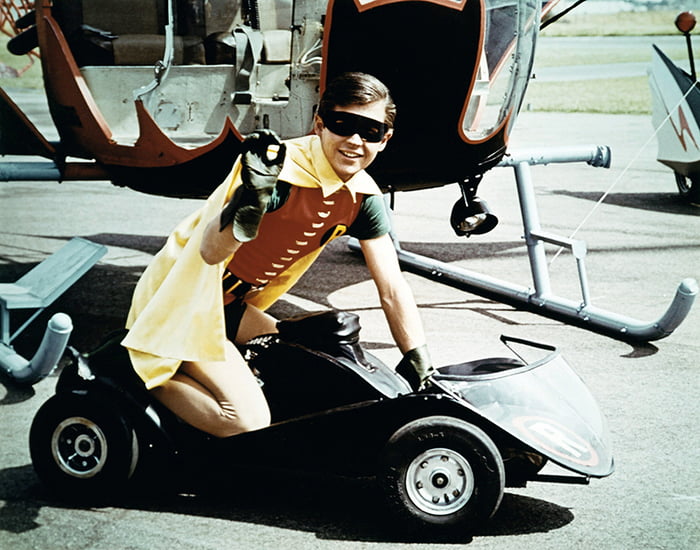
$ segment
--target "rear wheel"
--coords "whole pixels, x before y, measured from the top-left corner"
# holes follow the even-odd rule
[[[450,531],[457,530],[465,532],[473,531],[482,521],[491,517],[499,506],[503,493],[505,477],[503,462],[495,444],[481,429],[464,421],[450,417],[435,416],[413,421],[400,428],[389,440],[381,458],[381,479],[390,507],[404,522],[417,528]]]
[[[692,204],[700,205],[700,176],[693,176],[687,177],[675,172],[675,177],[678,189],[682,197]]]
[[[70,498],[108,498],[122,491],[134,471],[138,457],[138,445],[135,433],[124,416],[114,407],[106,407],[87,396],[71,394],[57,394],[44,403],[35,416],[30,431],[30,453],[35,470],[42,481],[48,486],[59,493]]]

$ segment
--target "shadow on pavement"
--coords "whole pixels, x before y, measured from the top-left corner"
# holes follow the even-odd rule
[[[605,204],[663,213],[700,216],[700,208],[692,205],[687,202],[677,193],[609,193],[604,200]],[[599,192],[581,192],[565,190],[554,190],[552,194],[567,196],[595,202],[599,201],[603,193]]]
[[[82,506],[61,500],[47,492],[37,479],[31,465],[0,470],[0,499],[7,502],[0,510],[0,531],[20,533],[43,527],[36,521],[43,507],[102,511],[106,514],[112,508],[226,520],[314,533],[318,539],[375,542],[439,542],[468,543],[472,537],[466,534],[440,538],[426,535],[408,536],[405,528],[392,524],[388,517],[379,491],[372,479],[341,478],[330,476],[275,472],[246,473],[245,479],[227,482],[199,495],[149,496],[127,497],[119,502],[110,504],[109,508]],[[567,525],[575,518],[569,509],[542,500],[506,493],[499,509],[492,519],[474,533],[474,537],[495,537],[551,531]]]
[[[71,316],[74,327],[69,344],[84,353],[98,347],[108,334],[123,328],[130,305],[133,290],[144,268],[140,265],[115,265],[104,262],[94,267],[35,320],[13,343],[13,347],[24,357],[32,357],[42,337],[47,323],[53,314],[60,311]],[[330,243],[324,252],[297,284],[292,292],[326,308],[332,308],[327,296],[337,291],[369,280],[369,274],[360,254],[349,250],[346,239],[342,238]],[[406,250],[447,262],[494,257],[507,258],[522,256],[522,261],[527,264],[526,247],[522,241],[489,243],[477,242],[451,243],[401,243]],[[95,234],[84,237],[101,244],[150,254],[154,254],[164,245],[165,237],[144,236],[125,234]],[[465,292],[463,301],[458,303],[428,304],[423,307],[455,307],[466,308],[483,315],[494,317],[506,324],[513,324],[500,310],[500,303]],[[11,263],[0,265],[0,281],[14,281],[36,264]],[[306,312],[298,307],[282,299],[268,310],[276,318],[285,318]],[[634,346],[625,357],[644,357],[656,352],[655,346]],[[12,316],[12,327],[20,326],[31,312],[17,309]],[[387,347],[380,343],[373,343],[371,334],[363,333],[362,338],[368,349]],[[583,196],[598,197],[597,193],[579,193]],[[499,305],[499,310],[490,309],[489,304]]]

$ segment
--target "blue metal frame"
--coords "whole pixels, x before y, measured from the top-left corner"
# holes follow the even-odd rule
[[[17,382],[32,384],[47,376],[61,358],[72,330],[72,323],[69,316],[62,313],[55,314],[49,321],[40,346],[32,359],[28,360],[16,353],[9,344],[50,305],[92,267],[107,251],[107,247],[79,238],[74,238],[58,251],[35,267],[14,283],[0,283],[0,372],[4,372]],[[10,311],[14,309],[33,309],[37,310],[13,334],[10,329]]]

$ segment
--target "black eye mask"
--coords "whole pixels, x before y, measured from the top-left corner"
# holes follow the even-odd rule
[[[373,119],[352,113],[341,111],[330,111],[320,116],[324,124],[331,132],[337,135],[345,137],[351,136],[357,134],[364,140],[375,143],[380,142],[384,137],[389,129],[388,125]]]

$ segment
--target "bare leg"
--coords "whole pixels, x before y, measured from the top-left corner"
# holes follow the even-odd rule
[[[248,366],[236,348],[228,341],[226,347],[226,360],[221,362],[183,362],[177,373],[163,385],[151,390],[154,396],[184,421],[199,429],[218,437],[225,437],[262,428],[270,424],[270,412],[263,393]]]
[[[251,305],[247,305],[240,324],[236,337],[236,343],[242,344],[259,335],[277,333],[276,325],[277,319],[257,308]]]

